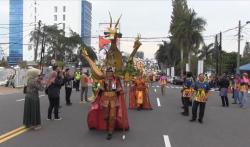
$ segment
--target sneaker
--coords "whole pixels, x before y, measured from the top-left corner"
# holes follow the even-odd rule
[[[87,103],[84,101],[80,101],[80,104]]]
[[[191,119],[190,122],[192,122],[196,121],[196,119]]]
[[[59,118],[55,118],[54,120],[62,120],[62,118],[60,116]]]
[[[203,120],[199,119],[198,120],[198,121],[201,125],[203,122]]]
[[[41,128],[40,124],[39,126],[36,126],[32,129],[36,130],[40,130]]]
[[[184,116],[189,116],[189,114],[184,112],[180,113]]]
[[[48,118],[45,120],[51,121],[52,119],[53,118]]]

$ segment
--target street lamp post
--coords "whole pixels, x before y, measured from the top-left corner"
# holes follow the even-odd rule
[[[241,29],[246,26],[246,25],[250,23],[250,21],[247,21],[245,25],[241,26],[241,21],[239,21],[239,25],[238,29],[239,27],[238,32],[238,47],[237,62],[237,70],[236,71],[238,75],[240,72],[239,68],[240,64],[240,48],[241,34]]]

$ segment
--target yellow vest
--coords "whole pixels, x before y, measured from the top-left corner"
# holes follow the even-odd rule
[[[81,78],[81,73],[80,72],[76,72],[75,78],[76,80],[80,80]]]

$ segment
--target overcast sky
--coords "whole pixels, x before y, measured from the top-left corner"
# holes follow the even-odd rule
[[[121,26],[121,31],[124,37],[135,37],[139,32],[142,37],[161,37],[169,35],[169,25],[170,25],[172,9],[171,0],[128,0],[124,1],[120,0],[113,0],[109,1],[103,0],[91,0],[93,9],[92,12],[92,35],[98,35],[99,22],[109,22],[109,18],[108,11],[110,11],[114,19],[117,19],[122,13]],[[198,14],[198,16],[203,17],[207,21],[206,30],[202,33],[205,35],[212,35],[231,28],[237,27],[239,19],[241,20],[243,25],[247,20],[250,20],[250,0],[188,0],[188,4],[189,8],[193,8]],[[223,50],[228,51],[237,51],[237,30],[238,29],[223,34]],[[157,40],[157,42],[144,42],[140,49],[140,50],[145,52],[145,56],[150,58],[154,57],[154,53],[158,48],[157,44],[159,44],[161,40]],[[0,24],[4,23],[8,23],[8,0],[0,0]],[[243,38],[241,42],[242,51],[246,41],[250,41],[250,24],[242,30]],[[128,52],[131,52],[133,42],[129,39],[123,39],[121,49]],[[205,37],[206,44],[214,42],[214,37]],[[93,39],[93,46],[97,46],[97,41]],[[4,37],[0,35],[0,42],[2,41]],[[5,30],[0,28],[0,34]]]

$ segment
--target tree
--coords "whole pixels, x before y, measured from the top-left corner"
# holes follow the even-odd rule
[[[201,55],[198,56],[199,59],[204,59],[205,57],[205,61],[208,57],[208,55],[212,54],[215,49],[213,46],[215,45],[212,43],[208,44],[210,45],[203,44],[202,48],[200,50],[199,49],[197,53]]]
[[[0,67],[8,67],[9,65],[7,59],[6,61],[4,57],[3,57],[0,62]]]
[[[171,42],[172,40],[174,44],[180,48],[180,50],[181,64],[180,62],[181,73],[183,73],[183,57],[184,51],[183,46],[184,48],[184,40],[183,40],[179,37],[178,36],[175,32],[176,30],[177,25],[178,27],[178,21],[179,23],[182,19],[185,13],[187,13],[188,9],[186,0],[172,0],[172,5],[173,9],[171,18],[170,31],[171,35],[172,33]]]
[[[231,52],[229,53],[222,51],[222,69],[223,73],[232,74],[236,72],[237,62],[237,53],[235,52]]]
[[[54,59],[57,61],[62,62],[75,62],[77,65],[81,59],[82,60],[81,50],[84,46],[88,49],[91,59],[92,57],[95,61],[97,58],[95,52],[90,47],[86,47],[86,46],[83,42],[79,34],[71,30],[68,36],[65,36],[65,31],[62,29],[58,29],[57,25],[48,26],[44,25],[46,26],[43,26],[39,35],[41,35],[40,38],[45,38],[39,40],[39,47],[41,48],[43,42],[47,52],[46,53],[44,57],[44,60],[46,64],[50,64],[51,60]],[[31,41],[33,41],[37,39],[36,35],[37,31],[34,31],[31,36]]]
[[[165,41],[163,41],[163,44],[159,45],[159,48],[155,54],[155,57],[158,62],[159,63],[160,63],[166,67],[168,67],[177,66],[178,62],[180,59],[180,55],[179,51],[172,42],[169,43]]]
[[[248,42],[246,42],[243,53],[243,57],[245,57],[249,55],[250,55],[250,43]]]
[[[192,9],[188,9],[187,5],[185,0],[173,0],[173,10],[172,19],[170,27],[170,32],[173,36],[171,38],[176,45],[177,47],[181,49],[181,68],[183,73],[183,55],[185,52],[188,56],[189,69],[191,69],[191,59],[192,53],[196,52],[200,46],[203,42],[203,38],[201,32],[205,30],[204,26],[205,26],[206,22],[203,18],[199,17],[197,17],[197,13]]]
[[[212,62],[211,64],[212,58],[211,60],[212,54],[216,53],[216,49],[214,48],[214,44],[212,43],[208,44],[210,45],[203,44],[202,48],[201,49],[197,51],[198,58],[199,60],[203,60],[205,61],[204,64],[204,71],[208,71],[209,68],[211,71],[212,67]]]

